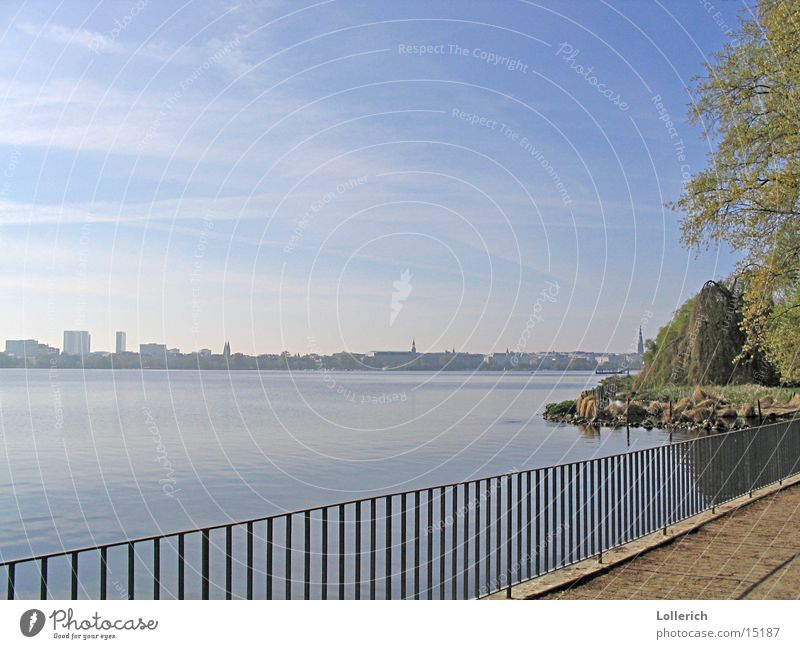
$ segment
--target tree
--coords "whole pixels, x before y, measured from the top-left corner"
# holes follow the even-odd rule
[[[789,383],[800,383],[800,355],[798,348],[800,344],[800,280],[787,289],[778,291],[775,310],[781,314],[770,323],[765,336],[767,355],[779,372],[783,381]]]
[[[655,387],[669,385],[689,385],[750,383],[773,384],[775,380],[773,369],[758,349],[744,359],[741,354],[745,341],[745,335],[741,328],[743,295],[736,281],[729,284],[709,281],[698,294],[692,297],[677,310],[669,323],[660,329],[655,339],[648,341],[643,370],[637,377],[636,384],[640,387]]]
[[[800,0],[760,0],[754,14],[743,14],[736,38],[722,49],[706,67],[706,75],[696,80],[695,103],[689,112],[692,123],[701,124],[714,147],[706,169],[692,176],[674,207],[683,210],[682,230],[684,243],[691,247],[724,242],[743,255],[737,272],[745,284],[742,327],[746,335],[745,354],[761,348],[781,370],[783,380],[797,380],[800,337],[800,301],[796,287],[800,276]]]

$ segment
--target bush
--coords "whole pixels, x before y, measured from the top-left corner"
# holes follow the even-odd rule
[[[576,400],[565,400],[565,401],[554,403],[550,403],[545,406],[545,410],[548,416],[563,416],[569,414],[575,414],[576,410]]]

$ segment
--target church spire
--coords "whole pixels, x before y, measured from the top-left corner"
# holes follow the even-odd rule
[[[411,353],[416,353],[416,346],[415,339],[416,338],[412,339]]]
[[[644,346],[642,328],[640,324],[639,328],[638,337],[638,342],[637,351],[640,356],[643,355],[644,351]]]

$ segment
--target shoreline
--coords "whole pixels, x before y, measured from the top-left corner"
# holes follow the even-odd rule
[[[794,393],[791,399],[782,402],[770,395],[753,400],[730,401],[699,387],[694,388],[691,395],[677,400],[665,398],[644,399],[623,393],[606,393],[602,384],[597,388],[582,392],[577,399],[547,404],[543,416],[546,421],[581,426],[592,426],[616,429],[625,427],[663,430],[667,431],[678,430],[701,432],[726,432],[774,422],[800,419],[800,391]]]

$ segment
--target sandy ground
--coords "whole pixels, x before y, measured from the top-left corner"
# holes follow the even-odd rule
[[[795,485],[750,504],[707,524],[695,533],[682,537],[671,544],[643,554],[630,562],[566,590],[549,595],[548,599],[800,599],[800,485]]]

